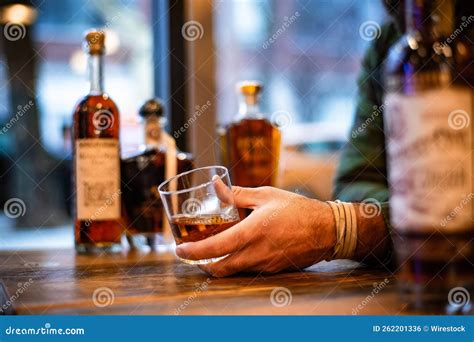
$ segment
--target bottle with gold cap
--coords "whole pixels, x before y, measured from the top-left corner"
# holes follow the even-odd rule
[[[119,112],[115,103],[103,90],[103,57],[105,50],[105,35],[103,31],[91,30],[86,33],[84,47],[88,55],[90,91],[76,106],[73,116],[73,174],[75,199],[74,204],[75,240],[76,250],[80,252],[111,250],[120,250],[122,237],[121,208],[120,159],[119,132]]]
[[[274,186],[276,181],[279,161],[281,138],[281,133],[278,127],[272,124],[261,112],[259,108],[259,97],[262,90],[261,83],[254,81],[245,81],[237,84],[237,91],[240,96],[239,111],[234,122],[227,126],[221,136],[221,147],[224,152],[223,161],[228,167],[230,171],[232,180],[232,184],[245,187]]]

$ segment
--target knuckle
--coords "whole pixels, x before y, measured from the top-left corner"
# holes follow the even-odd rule
[[[234,235],[235,246],[233,247],[234,252],[242,249],[248,245],[253,239],[256,236],[255,231],[253,231],[246,229],[236,229]]]
[[[263,186],[259,188],[258,188],[264,196],[265,195],[269,195],[273,193],[273,189],[275,188],[268,186]]]
[[[243,245],[244,241],[244,235],[241,229],[236,229],[234,233],[234,241],[236,242],[237,248],[239,248]]]
[[[234,196],[238,196],[242,193],[243,189],[242,187],[238,186],[233,186],[232,188],[232,192]]]

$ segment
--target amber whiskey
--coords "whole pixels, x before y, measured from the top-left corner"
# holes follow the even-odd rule
[[[275,186],[277,176],[281,141],[281,131],[260,113],[258,102],[262,87],[260,83],[252,81],[241,82],[237,86],[237,90],[240,96],[239,112],[236,120],[226,127],[221,134],[221,148],[223,152],[223,160],[229,169],[231,176],[232,184],[246,187]]]
[[[200,215],[196,217],[182,215],[176,216],[171,220],[171,226],[177,245],[187,242],[193,242],[202,240],[219,233],[231,227],[235,224],[239,222],[239,218],[235,216],[217,215],[208,214],[210,215]]]
[[[119,149],[119,112],[115,103],[103,90],[102,66],[105,47],[105,35],[103,31],[93,30],[86,33],[84,46],[89,58],[89,70],[90,92],[77,104],[73,116],[73,166],[75,240],[76,249],[80,252],[85,252],[99,250],[113,250],[120,249],[122,232],[121,221],[120,157]]]

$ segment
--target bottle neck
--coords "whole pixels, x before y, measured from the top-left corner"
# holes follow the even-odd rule
[[[99,54],[89,55],[89,66],[88,64],[89,72],[90,94],[101,94],[104,92],[103,83],[103,56]]]
[[[144,127],[145,145],[150,146],[160,147],[160,148],[165,146],[163,138],[164,127],[164,123],[163,119],[153,115],[144,119]]]
[[[239,109],[238,114],[239,118],[255,118],[260,116],[261,115],[258,101],[258,95],[244,95],[246,96],[242,96],[239,105]]]
[[[453,31],[454,15],[454,0],[406,0],[405,7],[406,18],[405,19],[406,26],[405,28],[407,33],[419,32],[430,36],[435,39],[449,35]]]

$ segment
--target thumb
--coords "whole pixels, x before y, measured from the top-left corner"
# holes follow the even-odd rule
[[[241,208],[245,208],[254,209],[262,205],[268,198],[267,187],[253,188],[234,186],[230,189],[218,176],[214,176],[212,180],[214,183],[214,187],[217,195],[220,200],[225,203],[233,203],[236,207]]]
[[[233,186],[232,191],[236,207],[240,208],[244,208],[255,209],[263,204],[265,200],[264,192],[265,192],[264,188],[249,188],[245,187]]]

